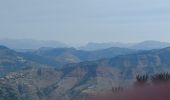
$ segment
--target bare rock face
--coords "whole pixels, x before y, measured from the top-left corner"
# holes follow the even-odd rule
[[[10,74],[0,81],[1,87],[5,84],[12,89],[13,89],[14,93],[17,94],[17,100],[21,99],[26,100],[56,100],[56,98],[60,100],[79,100],[85,98],[88,94],[96,92],[100,92],[104,90],[110,90],[115,80],[113,79],[115,74],[112,72],[111,68],[107,67],[109,68],[104,69],[104,67],[96,67],[92,68],[88,67],[77,67],[79,66],[69,69],[69,72],[67,72],[68,68],[65,68],[60,70],[45,68],[31,69],[23,70],[19,72],[13,73]],[[110,72],[107,72],[108,70],[110,70]],[[8,94],[8,91],[4,91],[7,92]],[[4,100],[6,99],[1,99]]]

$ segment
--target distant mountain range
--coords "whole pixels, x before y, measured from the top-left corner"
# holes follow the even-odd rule
[[[139,52],[139,51],[131,49],[124,48],[112,47],[113,48],[101,49],[103,50],[90,51],[78,50],[74,48],[40,48],[40,49],[33,52],[32,53],[37,55],[45,57],[51,59],[55,60],[64,64],[71,63],[76,63],[84,61],[90,61],[100,59],[106,58],[110,58],[120,55],[130,54],[132,53]]]
[[[0,53],[1,57],[2,57],[0,65],[3,68],[0,68],[2,73],[0,74],[3,75],[11,71],[13,71],[18,68],[22,68],[27,66],[26,65],[31,66],[37,65],[42,66],[48,66],[57,68],[61,68],[63,65],[71,63],[77,63],[87,61],[92,61],[100,59],[109,58],[111,58],[122,55],[133,54],[138,52],[142,52],[143,50],[147,50],[161,48],[166,47],[170,44],[168,43],[153,41],[146,41],[139,44],[137,44],[132,46],[128,45],[130,49],[127,48],[113,47],[105,49],[99,49],[99,48],[96,50],[83,50],[72,48],[60,48],[46,47],[42,47],[38,49],[34,50],[21,52],[17,52],[6,47],[2,46],[1,45]],[[27,63],[25,66],[25,63],[16,61],[18,59],[22,59],[22,61],[27,61]],[[9,69],[11,70],[6,70]]]
[[[44,41],[40,40],[26,39],[0,39],[0,45],[4,45],[12,49],[22,52],[32,51],[43,47],[52,48],[69,48],[72,46],[58,41]],[[159,49],[163,48],[168,47],[170,46],[170,43],[166,42],[154,41],[142,41],[144,42],[136,43],[124,43],[118,42],[102,43],[88,43],[87,45],[79,47],[75,47],[75,48],[86,51],[93,51],[105,49],[114,47],[125,48],[141,50],[148,50],[155,49]]]
[[[126,48],[128,48],[134,45],[136,43],[125,43],[115,42],[112,42],[108,43],[89,43],[86,45],[79,48],[80,49],[90,51],[99,50],[113,47]]]
[[[94,93],[98,93],[111,90],[112,87],[123,86],[133,83],[136,75],[139,74],[151,74],[163,72],[170,72],[170,48],[168,48],[153,50],[137,52],[132,54],[119,55],[115,57],[111,58],[102,59],[94,61],[87,61],[78,63],[68,64],[59,69],[49,68],[44,68],[36,67],[24,69],[16,72],[11,73],[0,79],[0,90],[1,100],[56,100],[56,98],[60,100],[82,100],[88,94]],[[62,54],[63,50],[58,50],[61,52],[58,54]]]
[[[113,43],[115,42],[111,43],[90,43],[85,46],[81,47],[80,48],[80,49],[85,50],[91,51],[96,50],[108,48],[113,47],[127,48],[131,49],[144,50],[159,49],[163,48],[168,47],[170,46],[170,43],[166,42],[152,41],[142,41],[144,42],[136,43],[121,43],[117,42]]]
[[[0,45],[4,45],[12,49],[14,49],[18,51],[28,51],[38,49],[42,47],[51,47],[56,48],[67,47],[67,45],[61,42],[55,41],[44,41],[40,40],[26,39],[0,39]]]
[[[88,51],[78,50],[74,48],[41,48],[37,50],[26,52],[17,52],[4,46],[0,46],[0,76],[2,76],[8,73],[9,72],[16,71],[16,70],[35,66],[44,67],[61,68],[63,65],[71,63],[77,63],[85,61],[91,61],[99,59],[107,58],[111,58],[120,55],[129,54],[137,52],[139,52],[139,51],[123,48],[110,48],[101,50],[93,51]]]
[[[159,49],[169,47],[170,45],[170,43],[166,42],[152,41],[146,41],[139,43],[129,47],[129,48],[133,49],[144,50]]]
[[[1,45],[0,48],[0,100],[56,100],[56,98],[60,100],[81,100],[89,94],[94,93],[98,93],[111,90],[112,87],[132,85],[137,74],[153,74],[163,72],[170,72],[170,61],[169,63],[170,55],[170,47],[168,47],[169,43],[158,42],[154,41],[146,41],[139,44],[128,45],[128,48],[117,47],[113,47],[102,49],[93,50],[69,48],[63,47],[65,48],[44,47],[36,49],[29,51],[19,52]],[[163,48],[163,49],[156,49],[158,48]]]
[[[44,57],[36,55],[29,53],[23,53],[17,52],[8,48],[4,46],[0,46],[0,76],[2,76],[10,72],[12,72],[20,69],[32,67],[36,66],[37,67],[53,67],[58,66],[59,63],[58,62],[51,59],[48,59]]]

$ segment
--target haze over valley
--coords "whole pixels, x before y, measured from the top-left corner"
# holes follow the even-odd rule
[[[85,0],[0,0],[0,100],[170,100],[170,32],[170,0]]]
[[[4,46],[0,46],[0,77],[1,75],[0,83],[1,99],[4,100],[8,99],[11,100],[46,100],[50,98],[50,100],[56,100],[57,97],[60,100],[80,100],[87,97],[87,95],[95,93],[101,93],[109,91],[114,87],[120,86],[124,87],[132,85],[137,74],[143,74],[148,73],[151,75],[162,72],[169,72],[170,70],[169,66],[170,66],[169,60],[170,54],[170,47],[161,48],[162,44],[158,49],[150,49],[146,48],[146,50],[142,49],[133,49],[116,47],[112,47],[104,49],[94,50],[81,50],[73,48],[60,48],[44,47],[24,52],[19,52],[11,49]],[[147,47],[151,47],[154,45],[148,46],[148,43]],[[160,42],[154,42],[157,43],[162,43]],[[144,43],[140,43],[137,47],[141,44]]]

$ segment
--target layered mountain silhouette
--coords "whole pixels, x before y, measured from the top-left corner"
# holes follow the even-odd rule
[[[137,43],[125,43],[117,42],[95,43],[88,43],[88,44],[84,46],[76,47],[78,48],[85,51],[93,51],[105,49],[115,47],[123,48],[136,49],[144,50],[159,49],[164,48],[170,46],[170,43],[166,42],[162,42],[158,41],[148,40],[149,41],[145,41]],[[4,45],[10,48],[15,50],[24,52],[29,51],[31,51],[42,47],[55,48],[69,48],[70,46],[64,43],[57,41],[45,41],[41,40],[27,39],[0,39],[0,45]]]
[[[63,64],[71,63],[75,63],[85,61],[90,61],[100,59],[106,58],[110,58],[120,55],[129,54],[134,53],[139,51],[131,49],[124,48],[112,47],[113,48],[101,49],[103,50],[90,51],[78,50],[74,48],[41,48],[38,50],[34,52],[31,52],[34,54],[46,57],[50,59],[53,59],[60,62],[63,62]]]
[[[104,43],[90,43],[85,46],[81,47],[80,48],[80,49],[85,50],[91,51],[96,50],[108,48],[113,47],[127,48],[131,49],[144,50],[160,49],[163,48],[170,46],[170,43],[166,42],[162,42],[158,41],[148,40],[149,41],[145,41],[137,43],[122,43],[118,42]]]
[[[66,47],[68,46],[64,43],[57,41],[45,41],[41,40],[27,39],[0,39],[0,45],[4,45],[12,49],[19,51],[25,51],[23,52],[27,51],[31,51],[42,47],[50,47],[57,48]]]
[[[10,72],[25,68],[34,67],[47,67],[47,66],[49,67],[58,66],[58,63],[55,61],[51,59],[48,59],[44,57],[28,53],[20,53],[10,49],[4,46],[0,46],[0,76],[2,76]]]
[[[114,57],[120,55],[133,53],[138,51],[129,49],[121,48],[111,48],[102,50],[94,51],[87,51],[79,50],[72,48],[41,48],[35,51],[27,52],[17,52],[8,48],[4,46],[0,46],[0,61],[1,59],[0,65],[0,69],[1,75],[4,75],[9,72],[24,68],[37,66],[40,67],[45,67],[60,68],[64,65],[70,63],[77,63],[85,61],[90,61],[99,59],[104,58],[109,58]]]
[[[133,49],[144,50],[159,49],[164,48],[166,47],[169,47],[170,45],[170,43],[157,41],[153,41],[149,40],[151,41],[145,41],[134,45],[129,48]]]
[[[111,58],[102,59],[94,61],[87,61],[78,63],[68,64],[63,67],[59,69],[51,68],[31,68],[23,69],[19,71],[11,73],[2,78],[0,82],[0,91],[2,100],[6,100],[10,99],[15,100],[56,100],[56,98],[60,100],[81,100],[89,94],[94,93],[98,93],[110,90],[111,88],[119,85],[124,86],[129,85],[133,83],[136,75],[139,74],[151,74],[163,72],[170,72],[170,61],[169,63],[170,55],[170,48],[165,48],[163,49],[151,50],[138,52],[131,54],[127,54],[118,56]]]

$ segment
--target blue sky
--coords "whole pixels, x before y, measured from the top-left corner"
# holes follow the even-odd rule
[[[83,44],[89,42],[136,42],[146,40],[151,40],[170,41],[169,37],[170,37],[170,0],[0,0],[0,38],[29,38],[41,40],[56,40],[75,45],[76,44]]]

